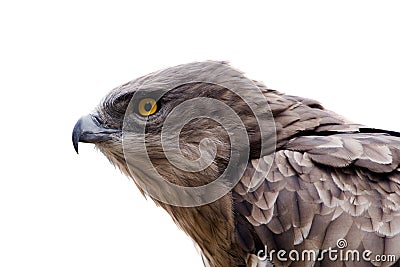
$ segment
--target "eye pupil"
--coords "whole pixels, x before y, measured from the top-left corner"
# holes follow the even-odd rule
[[[153,106],[150,102],[147,102],[144,106],[144,108],[146,112],[150,112]]]

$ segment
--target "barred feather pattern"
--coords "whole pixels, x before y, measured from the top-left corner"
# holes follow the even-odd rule
[[[256,257],[258,251],[262,250],[265,246],[270,250],[299,251],[310,250],[319,251],[330,248],[338,250],[337,241],[344,238],[347,242],[346,250],[356,250],[361,253],[366,250],[372,251],[370,258],[375,259],[376,255],[395,255],[398,260],[400,255],[400,138],[388,132],[378,131],[348,122],[336,114],[325,110],[316,101],[283,95],[275,91],[268,91],[267,95],[276,121],[278,137],[278,147],[273,159],[269,156],[251,160],[242,179],[233,191],[237,241],[239,246],[249,254],[247,266],[262,266],[263,262]],[[354,261],[332,261],[326,257],[320,260],[297,261],[272,259],[274,266],[400,266],[400,262]],[[272,166],[270,172],[266,166],[272,162]]]

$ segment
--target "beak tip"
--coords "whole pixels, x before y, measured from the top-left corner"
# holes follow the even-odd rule
[[[78,153],[79,155],[78,147],[78,143],[74,143],[74,149],[77,155]]]
[[[78,154],[79,154],[78,150],[79,144],[79,140],[82,132],[81,127],[81,120],[79,120],[74,127],[72,135],[72,141],[74,148],[75,152]]]

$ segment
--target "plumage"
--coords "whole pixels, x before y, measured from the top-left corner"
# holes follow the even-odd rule
[[[269,107],[263,106],[255,100],[256,112],[263,114],[261,122],[256,120],[250,104],[228,89],[231,82],[245,88],[247,79],[241,72],[231,72],[231,67],[223,62],[206,61],[182,65],[144,76],[114,89],[97,108],[92,126],[85,128],[81,119],[74,128],[73,139],[76,150],[78,141],[95,143],[111,162],[118,167],[127,175],[133,177],[140,190],[168,212],[178,226],[190,236],[201,250],[205,266],[215,267],[228,266],[315,266],[400,266],[400,133],[370,128],[350,122],[313,100],[284,94],[266,87],[261,82],[254,82],[255,86],[267,100]],[[229,106],[243,122],[248,135],[249,159],[239,180],[224,196],[204,205],[185,207],[169,204],[152,196],[148,191],[159,192],[164,188],[150,179],[144,186],[135,178],[150,170],[141,167],[140,158],[131,164],[139,165],[132,167],[125,153],[133,148],[136,134],[128,131],[124,137],[124,124],[132,104],[130,100],[137,91],[145,97],[156,93],[161,86],[168,86],[170,90],[158,100],[159,110],[147,118],[146,138],[147,152],[156,170],[165,180],[178,185],[190,187],[208,184],[222,174],[232,157],[229,136],[221,125],[204,118],[188,122],[180,131],[179,147],[190,161],[202,157],[216,156],[207,167],[196,172],[182,170],[169,162],[162,148],[160,135],[164,122],[169,114],[183,102],[198,97],[215,99]],[[282,250],[293,255],[311,250],[318,256],[324,255],[323,251],[331,248],[342,252],[371,250],[371,260],[380,255],[394,256],[391,261],[347,260],[331,260],[325,257],[302,261],[289,258],[285,260],[274,255],[270,261],[262,260],[259,253],[266,248],[270,251]],[[200,195],[177,195],[176,199],[187,197],[195,199],[204,197]],[[263,150],[261,142],[270,142],[274,149]],[[141,121],[134,117],[129,126],[138,128]],[[274,126],[274,133],[261,135],[263,127],[270,129]],[[217,83],[200,82],[210,75]],[[196,82],[179,84],[188,76]],[[345,240],[348,245],[343,248],[339,247],[339,240]],[[207,137],[209,141],[206,146],[199,141]],[[245,90],[247,97],[252,97],[250,88]],[[163,194],[177,194],[172,190]]]

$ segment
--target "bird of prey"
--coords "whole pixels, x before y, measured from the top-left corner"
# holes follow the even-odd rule
[[[79,119],[73,130],[73,144],[77,153],[79,142],[93,143],[110,161],[135,182],[143,194],[148,196],[168,212],[174,221],[199,246],[205,266],[215,267],[264,266],[400,266],[400,133],[372,128],[351,122],[324,107],[317,101],[296,96],[287,95],[248,78],[225,62],[206,61],[179,65],[146,75],[113,89],[101,102],[93,112]],[[228,167],[233,171],[225,172]]]

